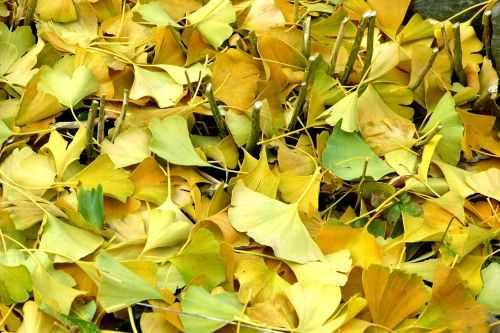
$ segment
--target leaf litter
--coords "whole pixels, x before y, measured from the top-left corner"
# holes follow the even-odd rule
[[[0,176],[1,188],[0,213],[0,330],[8,332],[230,332],[435,332],[439,331],[488,332],[500,305],[498,282],[500,151],[497,96],[498,76],[487,53],[491,35],[477,36],[469,21],[458,23],[406,16],[410,1],[297,1],[161,0],[142,3],[108,0],[74,3],[70,1],[43,2],[30,9],[1,2],[0,45]],[[496,1],[488,1],[469,9],[486,16]]]

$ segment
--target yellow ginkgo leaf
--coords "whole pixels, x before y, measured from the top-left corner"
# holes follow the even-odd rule
[[[42,147],[42,151],[49,151],[53,157],[56,167],[57,176],[61,181],[65,170],[66,170],[71,163],[78,160],[82,151],[85,149],[85,136],[86,131],[84,127],[80,127],[70,143],[65,140],[58,131],[53,131],[50,136],[48,142]]]
[[[229,210],[229,218],[232,225],[240,232],[245,232],[251,237],[261,244],[269,246],[274,250],[274,253],[277,257],[295,262],[302,263],[313,261],[323,260],[324,256],[318,246],[312,239],[299,216],[297,203],[290,204],[286,204],[268,197],[262,194],[253,191],[245,186],[243,182],[239,182],[234,188],[232,194],[232,206]]]
[[[472,187],[476,191],[484,195],[495,199],[496,200],[500,201],[500,169],[496,168],[489,168],[491,169],[474,174],[470,175],[465,178],[466,183]]]
[[[287,288],[287,295],[296,310],[299,320],[299,325],[297,329],[299,332],[310,333],[314,332],[321,333],[331,332],[332,330],[322,326],[333,314],[339,305],[341,300],[341,296],[340,287],[335,285],[318,283],[306,283],[298,282]]]
[[[201,34],[214,48],[218,48],[225,40],[231,36],[233,30],[230,24],[236,20],[236,16],[232,5],[229,0],[210,0],[205,6],[187,16],[187,20],[192,24],[196,26],[197,29]]]
[[[147,129],[138,127],[136,128],[129,128],[119,134],[113,144],[109,140],[104,140],[101,144],[101,153],[108,154],[116,168],[120,168],[139,163],[141,162],[150,155],[149,145],[151,138],[151,134]]]
[[[143,97],[149,96],[154,98],[160,108],[164,108],[176,105],[176,104],[182,95],[183,91],[183,86],[177,83],[171,78],[169,74],[163,71],[153,71],[142,68],[135,65],[134,70],[135,77],[134,82],[130,91],[130,99],[139,99]]]
[[[485,305],[478,304],[474,299],[467,291],[459,274],[456,270],[445,266],[438,266],[436,271],[435,280],[433,286],[431,299],[421,315],[412,326],[417,327],[431,329],[438,331],[448,329],[453,332],[476,333],[485,333],[489,331],[487,308]],[[409,291],[405,294],[413,296]]]
[[[94,188],[101,184],[104,193],[121,201],[121,202],[125,202],[127,197],[131,196],[134,191],[133,183],[128,178],[129,175],[127,171],[119,169],[115,169],[113,162],[107,154],[102,154],[95,160],[79,173],[73,177],[70,181],[79,181],[85,188]]]
[[[389,268],[377,265],[373,265],[368,269],[363,272],[362,282],[365,295],[368,302],[368,306],[374,323],[384,326],[388,329],[392,329],[419,309],[428,300],[429,296],[426,288],[422,280],[415,274],[407,274],[400,270],[395,270],[391,272]]]

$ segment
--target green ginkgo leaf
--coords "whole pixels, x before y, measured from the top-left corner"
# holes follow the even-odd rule
[[[2,119],[0,119],[0,148],[6,140],[11,136],[14,135],[14,132],[9,129]]]
[[[233,30],[230,24],[236,21],[236,16],[232,5],[229,0],[210,0],[205,6],[187,16],[188,21],[195,26],[201,34],[214,48],[218,48],[223,42],[231,36]]]
[[[324,259],[323,254],[316,243],[314,242],[300,218],[298,211],[298,203],[288,204],[273,199],[252,190],[245,186],[243,182],[239,182],[234,188],[232,194],[232,206],[229,210],[229,218],[231,223],[235,229],[241,232],[245,232],[256,241],[261,244],[269,246],[274,250],[274,255],[280,258],[299,263],[305,263]]]
[[[340,125],[337,125],[328,139],[322,158],[322,161],[325,168],[329,168],[340,178],[346,180],[351,180],[359,178],[363,176],[365,161],[367,161],[367,166],[364,176],[377,180],[389,173],[393,172],[393,169],[384,161],[379,158],[362,139],[358,134],[345,132],[342,130]]]
[[[324,113],[329,115],[327,119],[326,117],[326,122],[334,127],[341,119],[341,129],[346,132],[353,132],[358,130],[358,112],[357,107],[358,95],[357,91],[347,95],[338,102],[325,111]]]
[[[50,253],[58,253],[64,256],[55,255],[54,262],[68,262],[72,259],[79,259],[95,251],[104,241],[102,236],[93,233],[76,227],[62,221],[50,215],[47,215],[47,222],[43,231],[39,247],[40,250],[44,250]]]
[[[181,253],[170,259],[173,265],[178,269],[184,280],[188,283],[198,277],[204,278],[204,284],[207,288],[211,289],[215,287],[226,280],[225,271],[226,263],[220,255],[220,244],[210,230],[201,227],[193,236],[190,242]]]
[[[101,281],[97,297],[106,312],[113,312],[124,308],[140,301],[154,299],[162,300],[164,299],[160,292],[119,262],[115,260],[112,256],[105,252],[101,252],[96,259],[96,266],[101,276]]]
[[[39,89],[56,97],[60,103],[67,107],[72,108],[85,97],[99,90],[99,84],[91,70],[83,66],[80,66],[75,69],[71,77],[64,73],[54,70],[44,73],[42,76],[38,86]]]
[[[190,231],[193,225],[191,222],[183,220],[176,220],[176,211],[170,210],[152,209],[149,215],[148,228],[148,234],[146,244],[144,248],[144,252],[160,247],[173,246],[183,241],[187,240]]]
[[[153,1],[148,3],[142,4],[138,7],[137,11],[142,17],[146,22],[159,26],[169,26],[180,27],[180,25],[178,24],[171,18],[158,1]]]
[[[203,161],[196,152],[191,142],[186,120],[180,116],[169,116],[162,120],[154,119],[150,122],[149,127],[153,136],[150,146],[152,152],[171,163],[179,165],[204,166],[211,166],[207,162]]]
[[[438,126],[442,126],[438,133],[443,136],[435,148],[440,157],[447,163],[453,166],[457,164],[460,158],[461,150],[461,143],[464,130],[463,123],[458,113],[456,112],[454,100],[450,93],[446,93],[439,101],[422,131],[422,134],[426,134],[433,130]]]
[[[240,316],[245,306],[239,302],[235,294],[226,291],[213,295],[209,294],[202,286],[192,286],[186,292],[181,303],[183,311],[187,313],[200,316],[179,315],[186,333],[211,333],[226,325],[226,322],[232,321]],[[211,320],[199,316],[214,317],[220,319],[217,321]]]
[[[24,265],[8,266],[0,264],[0,300],[2,304],[21,303],[27,301],[29,298],[29,293],[32,289],[32,282],[30,272]]]

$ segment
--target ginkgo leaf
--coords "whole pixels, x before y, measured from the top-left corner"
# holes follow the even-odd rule
[[[340,287],[335,285],[318,283],[309,283],[297,282],[286,290],[288,297],[292,303],[297,313],[299,320],[299,325],[297,329],[299,332],[310,333],[314,332],[321,333],[332,332],[326,327],[322,327],[326,320],[331,317],[341,302],[341,296]]]
[[[153,1],[148,3],[142,4],[138,7],[136,11],[141,15],[143,19],[149,23],[154,24],[158,26],[169,26],[180,27],[180,25],[178,24],[171,18],[158,1]]]
[[[452,331],[458,331],[472,333],[484,333],[489,332],[487,309],[485,305],[478,304],[468,292],[463,283],[458,272],[454,269],[440,265],[437,267],[430,301],[418,319],[413,323],[413,327],[417,327],[437,330],[446,328]],[[405,295],[411,295],[409,292]]]
[[[220,254],[220,244],[215,238],[212,232],[205,228],[201,228],[193,235],[190,242],[181,253],[169,259],[172,263],[179,271],[183,278],[188,283],[198,277],[202,278],[205,286],[210,290],[226,280],[225,269],[226,264]]]
[[[424,284],[422,280],[415,274],[410,275],[398,270],[394,270],[391,272],[389,268],[372,264],[369,269],[364,271],[362,278],[363,288],[370,312],[374,323],[381,325],[389,329],[392,329],[409,316],[415,313],[428,300],[429,296]]]
[[[414,142],[414,137],[416,130],[414,123],[407,119],[397,114],[385,103],[372,85],[369,85],[360,97],[358,101],[359,115],[359,129],[362,136],[371,149],[378,155],[384,155],[390,151],[402,148],[411,148]]]
[[[484,286],[480,294],[478,295],[477,300],[479,303],[484,304],[488,306],[489,311],[497,315],[500,314],[500,288],[497,280],[500,275],[500,264],[497,262],[492,262],[485,268],[481,271],[482,281],[483,279]]]
[[[92,72],[87,67],[80,66],[75,69],[71,77],[64,73],[54,70],[47,72],[43,74],[39,83],[39,89],[56,97],[60,103],[70,108],[72,108],[85,97],[99,90],[99,84]]]
[[[470,175],[465,178],[466,183],[478,192],[484,195],[495,199],[496,200],[500,201],[500,168],[489,168],[491,169],[474,174]]]
[[[69,314],[72,304],[76,297],[86,294],[85,291],[78,290],[70,287],[75,282],[69,283],[58,278],[56,274],[51,274],[45,269],[41,265],[37,265],[32,273],[33,287],[34,293],[38,295],[39,298],[42,302],[50,304],[58,312],[65,314]]]
[[[160,108],[164,108],[174,106],[178,101],[182,95],[183,91],[183,86],[175,82],[168,73],[161,71],[153,71],[142,68],[139,66],[134,66],[134,74],[135,76],[133,84],[130,91],[130,99],[139,99],[148,96],[152,97],[157,103]]]
[[[183,241],[187,240],[190,231],[192,227],[192,223],[188,222],[189,221],[176,220],[176,212],[169,210],[152,209],[149,215],[147,240],[144,248],[144,252],[160,247],[173,246]]]
[[[277,296],[285,294],[285,289],[290,285],[278,273],[276,270],[267,266],[262,258],[251,258],[238,260],[235,267],[235,274],[240,286],[238,293],[238,299],[244,303],[247,299],[254,303],[261,303],[270,300],[275,299]]]
[[[79,159],[81,153],[85,148],[86,144],[85,141],[86,131],[84,127],[80,127],[69,144],[62,136],[58,131],[53,131],[50,136],[48,141],[42,148],[41,150],[50,151],[54,160],[56,167],[57,177],[62,180],[62,177],[65,171],[71,163]]]
[[[365,161],[368,160],[364,176],[377,180],[389,173],[394,172],[386,162],[380,159],[356,133],[349,133],[342,130],[341,126],[337,125],[328,139],[326,147],[323,153],[322,160],[324,167],[331,169],[339,178],[346,180],[351,180],[359,178],[363,176]]]
[[[15,184],[29,190],[32,194],[40,195],[48,189],[53,184],[56,173],[51,157],[41,154],[36,154],[30,147],[23,147],[22,149],[16,148],[0,165],[0,170],[2,173],[0,177],[3,181],[15,182]],[[3,196],[9,200],[13,200],[21,194],[10,186],[3,186]],[[25,195],[21,195],[21,199],[25,199]]]
[[[359,266],[366,268],[373,264],[381,264],[383,258],[382,249],[373,235],[368,232],[366,228],[353,228],[342,226],[336,227],[323,227],[322,229],[316,238],[316,241],[323,252],[328,256],[328,254],[341,253],[345,253],[340,251],[348,249],[353,260],[353,265]]]
[[[234,228],[241,232],[245,232],[251,237],[261,244],[269,246],[274,250],[274,253],[277,257],[299,263],[304,263],[312,261],[323,260],[324,256],[318,246],[312,239],[299,216],[297,203],[290,204],[286,204],[268,197],[262,194],[253,191],[248,188],[240,181],[233,189],[231,205],[234,206],[229,209],[229,219]]]
[[[14,132],[10,130],[2,119],[0,119],[0,148],[6,140],[11,136],[15,133]]]
[[[218,48],[225,40],[231,36],[233,30],[230,24],[236,20],[236,16],[232,5],[229,0],[210,0],[205,6],[190,14],[186,17],[189,22],[195,26],[200,33],[214,48]]]
[[[326,285],[343,286],[347,281],[347,274],[351,268],[352,262],[349,250],[345,249],[331,254],[325,255],[325,261],[321,262],[310,262],[303,264],[287,263],[294,272],[299,282],[307,285],[316,283]]]
[[[186,120],[182,117],[178,116],[165,117],[163,120],[153,119],[148,126],[152,133],[152,140],[150,146],[151,151],[169,162],[174,164],[183,165],[207,166],[211,165],[202,160],[196,152],[190,140],[189,133]]]
[[[324,112],[324,114],[330,115],[326,118],[326,122],[334,127],[342,119],[341,129],[346,132],[353,132],[358,130],[358,108],[357,104],[358,100],[358,95],[357,91],[349,94]]]
[[[101,279],[97,298],[106,312],[113,312],[124,308],[138,302],[145,300],[153,300],[151,299],[163,300],[164,298],[158,290],[154,288],[136,274],[119,262],[106,252],[102,252],[97,256],[95,264],[101,276]]]
[[[62,255],[55,255],[54,262],[70,262],[81,258],[93,252],[105,241],[101,236],[93,233],[73,226],[62,221],[50,215],[47,215],[47,222],[44,228],[40,242],[39,249],[48,251],[48,253],[54,253]]]
[[[239,302],[235,294],[225,291],[212,295],[207,292],[202,286],[192,286],[185,293],[181,303],[183,312],[196,315],[198,316],[180,315],[180,318],[186,333],[211,333],[226,325],[227,322],[232,321],[239,317],[243,313],[244,305]],[[218,322],[207,318],[203,318],[203,316],[219,318]]]
[[[101,184],[104,193],[121,201],[121,202],[125,202],[127,197],[132,196],[134,189],[133,183],[128,178],[129,175],[127,171],[119,169],[115,169],[113,162],[107,154],[102,154],[95,160],[79,173],[73,177],[70,181],[79,181],[85,188],[94,188]]]
[[[120,168],[139,163],[149,156],[150,156],[149,143],[151,139],[151,134],[147,129],[138,127],[129,128],[119,134],[113,143],[108,140],[104,140],[101,144],[101,153],[109,156],[116,168]]]
[[[0,264],[0,301],[4,304],[8,305],[12,303],[21,303],[26,302],[29,298],[29,293],[32,289],[32,281],[30,273],[27,268],[23,265],[9,266]]]
[[[438,126],[442,126],[439,132],[442,136],[442,138],[438,144],[436,149],[441,158],[447,163],[455,166],[458,162],[460,158],[462,136],[464,131],[463,123],[455,108],[455,103],[450,93],[446,93],[440,100],[433,111],[428,121],[422,130],[422,133],[428,133]]]

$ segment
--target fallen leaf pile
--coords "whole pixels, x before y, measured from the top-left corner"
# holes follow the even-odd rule
[[[406,15],[410,1],[377,0],[309,1],[263,0],[212,0],[94,1],[42,0],[0,3],[0,331],[30,333],[122,331],[170,333],[251,332],[353,333],[358,332],[488,332],[499,314],[500,146],[497,98],[498,77],[488,53],[491,35],[477,35],[469,22],[454,23]],[[471,8],[480,17],[496,3],[492,0]]]

